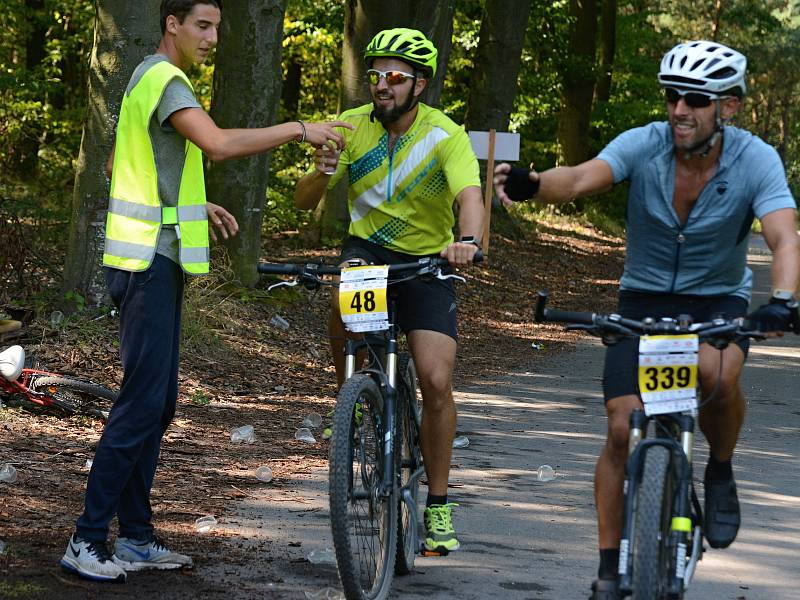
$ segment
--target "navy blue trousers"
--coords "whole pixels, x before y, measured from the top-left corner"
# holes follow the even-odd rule
[[[120,355],[124,372],[123,381],[117,400],[113,406],[98,445],[88,481],[83,514],[78,518],[76,531],[79,537],[92,541],[105,541],[113,517],[118,516],[120,536],[149,541],[153,534],[149,497],[159,456],[161,440],[175,413],[177,399],[180,328],[184,281],[184,274],[179,265],[160,255],[156,255],[152,265],[146,271],[133,273],[111,268],[104,269],[110,295],[120,314]]]

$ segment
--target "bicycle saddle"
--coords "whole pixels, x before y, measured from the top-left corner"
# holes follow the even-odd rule
[[[25,351],[20,345],[14,345],[0,352],[0,374],[6,379],[10,381],[14,381],[21,375],[25,360]]]

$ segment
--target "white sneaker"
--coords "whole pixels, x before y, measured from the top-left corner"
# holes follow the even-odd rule
[[[142,542],[124,537],[118,537],[115,542],[113,561],[126,571],[136,571],[146,569],[160,569],[165,570],[169,569],[190,568],[194,565],[191,557],[170,551],[160,540],[154,537],[150,542]]]
[[[85,578],[100,581],[109,581],[126,582],[126,572],[114,562],[104,542],[94,542],[83,540],[74,533],[70,540],[66,551],[60,562],[62,566]]]

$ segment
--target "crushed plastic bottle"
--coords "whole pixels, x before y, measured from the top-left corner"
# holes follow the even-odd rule
[[[273,472],[271,468],[267,466],[259,466],[255,471],[255,477],[260,481],[267,483],[271,482],[273,478]]]
[[[336,564],[336,560],[334,552],[331,548],[325,548],[321,550],[314,550],[307,555],[307,560],[313,564]]]
[[[3,482],[11,484],[17,482],[18,478],[17,470],[13,465],[9,464],[3,464],[0,468],[0,482]]]
[[[315,412],[310,412],[305,418],[302,423],[303,426],[311,429],[316,428],[320,426],[322,422],[322,416]]]
[[[84,468],[87,470],[91,470],[93,463],[93,459],[87,459],[84,465]]]
[[[55,310],[50,315],[50,322],[51,326],[56,327],[62,323],[64,319],[64,315],[61,311]]]
[[[331,587],[327,587],[316,592],[306,591],[304,592],[306,600],[345,600],[343,593]]]
[[[232,443],[241,443],[252,444],[257,440],[252,425],[246,425],[241,427],[235,428],[230,431],[230,438]]]
[[[310,429],[303,427],[297,429],[295,435],[295,439],[308,443],[315,443],[316,440],[310,430]]]
[[[269,322],[269,324],[281,330],[285,331],[289,329],[290,325],[284,318],[279,315],[274,315]]]
[[[554,480],[556,477],[554,469],[549,465],[543,465],[538,468],[537,473],[537,477],[538,481],[543,482],[548,482]]]
[[[470,442],[469,438],[466,436],[458,436],[453,440],[452,447],[455,448],[465,448],[469,446]]]
[[[195,528],[198,533],[206,533],[212,530],[217,524],[217,519],[212,515],[206,515],[195,520]]]

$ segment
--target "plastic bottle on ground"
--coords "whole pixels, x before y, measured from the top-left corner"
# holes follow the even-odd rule
[[[196,531],[199,533],[206,533],[215,527],[217,523],[217,519],[212,515],[207,515],[196,519],[195,524]]]
[[[315,443],[316,440],[310,430],[310,429],[303,427],[297,429],[295,435],[295,439],[308,443]]]
[[[315,412],[310,412],[305,418],[302,423],[303,426],[311,429],[316,428],[320,426],[322,422],[322,416]]]
[[[273,472],[271,468],[267,466],[259,466],[255,471],[255,477],[260,481],[267,483],[271,482],[273,478]]]
[[[313,550],[307,557],[308,561],[313,564],[336,564],[335,554],[331,548],[325,548],[321,550]]]
[[[252,425],[246,425],[241,427],[232,429],[230,432],[230,438],[232,443],[243,443],[250,444],[254,443],[256,439]]]
[[[281,330],[285,331],[289,329],[290,325],[284,318],[279,315],[275,315],[269,322],[269,324]]]
[[[554,469],[549,465],[543,465],[538,468],[537,473],[537,477],[538,481],[543,482],[553,481],[556,477]]]
[[[3,482],[11,484],[15,483],[18,479],[17,469],[11,464],[3,464],[0,468],[0,482]]]
[[[468,436],[458,436],[453,440],[452,447],[455,448],[463,448],[468,447],[470,442]]]

